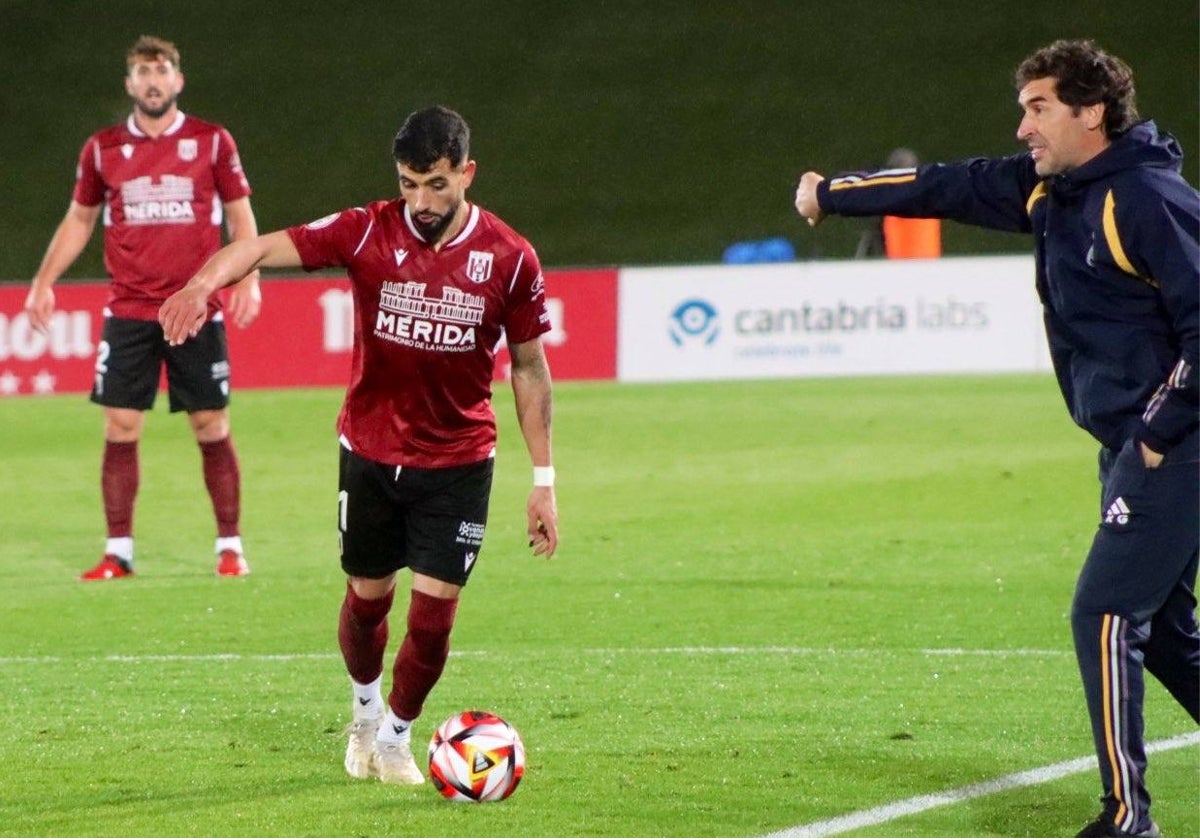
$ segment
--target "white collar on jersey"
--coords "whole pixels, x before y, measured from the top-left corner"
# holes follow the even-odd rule
[[[462,242],[471,234],[478,223],[479,217],[479,207],[473,203],[470,207],[470,213],[468,219],[463,228],[453,240],[445,244],[442,248],[454,246]],[[410,209],[406,202],[403,209],[403,217],[411,233],[422,242],[427,242],[417,229],[411,217]]]
[[[186,116],[182,111],[177,111],[176,117],[172,124],[163,132],[161,136],[170,136],[177,132],[182,126]],[[127,119],[127,128],[130,133],[137,137],[147,137],[148,135],[137,127],[133,114],[131,113]]]

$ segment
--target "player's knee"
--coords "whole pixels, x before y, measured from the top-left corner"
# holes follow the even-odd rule
[[[457,599],[436,598],[414,590],[407,618],[408,634],[422,650],[436,650],[447,645],[454,623],[457,605]]]
[[[1098,624],[1106,615],[1118,618],[1132,627],[1147,626],[1162,605],[1162,600],[1154,597],[1153,593],[1139,595],[1115,586],[1089,586],[1081,585],[1076,588],[1070,613],[1072,626],[1076,629],[1082,625],[1090,628]]]
[[[390,606],[395,586],[395,575],[392,574],[380,579],[351,576],[348,577],[348,584],[354,595],[359,599],[370,601],[386,599]]]
[[[394,589],[372,589],[368,596],[361,593],[350,583],[347,590],[343,608],[348,618],[356,624],[362,627],[374,627],[379,625],[388,615],[392,606]]]
[[[142,412],[129,409],[106,409],[105,414],[105,439],[110,442],[117,443],[127,443],[137,441],[140,437],[144,419]]]
[[[1070,616],[1072,627],[1077,629],[1081,627],[1091,627],[1097,623],[1107,614],[1116,614],[1120,612],[1113,603],[1112,598],[1101,592],[1095,592],[1083,589],[1077,589],[1072,602]]]
[[[224,439],[229,436],[231,430],[228,412],[224,409],[218,410],[206,410],[189,413],[189,419],[198,442],[205,443],[213,443]]]

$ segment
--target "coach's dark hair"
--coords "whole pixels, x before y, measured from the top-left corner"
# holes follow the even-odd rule
[[[396,161],[418,172],[427,172],[442,158],[447,158],[452,166],[459,166],[467,160],[469,152],[469,128],[462,116],[450,109],[440,105],[413,112],[408,116],[394,139],[393,154]]]
[[[1120,136],[1139,121],[1132,70],[1124,61],[1105,52],[1090,40],[1058,40],[1026,58],[1019,66],[1014,77],[1018,91],[1036,79],[1055,78],[1057,97],[1078,115],[1081,107],[1102,103],[1105,107],[1103,127],[1108,138]]]

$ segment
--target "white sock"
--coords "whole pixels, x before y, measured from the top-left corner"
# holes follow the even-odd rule
[[[377,736],[377,740],[389,743],[409,743],[411,736],[411,726],[414,721],[401,719],[389,708]]]
[[[131,565],[133,562],[133,537],[120,537],[118,538],[107,538],[106,542],[105,553],[114,555]]]
[[[240,536],[234,536],[230,537],[218,537],[215,542],[215,554],[219,555],[222,551],[229,550],[236,552],[240,556],[244,554],[242,543]]]
[[[382,674],[371,683],[365,684],[359,683],[351,679],[353,694],[353,714],[355,719],[377,719],[382,716],[385,708],[381,693]]]

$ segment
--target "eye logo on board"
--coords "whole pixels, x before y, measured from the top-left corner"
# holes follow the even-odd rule
[[[683,301],[671,312],[670,321],[668,329],[671,340],[678,346],[693,343],[700,343],[707,346],[713,344],[719,333],[718,313],[715,307],[708,301],[696,298]]]

